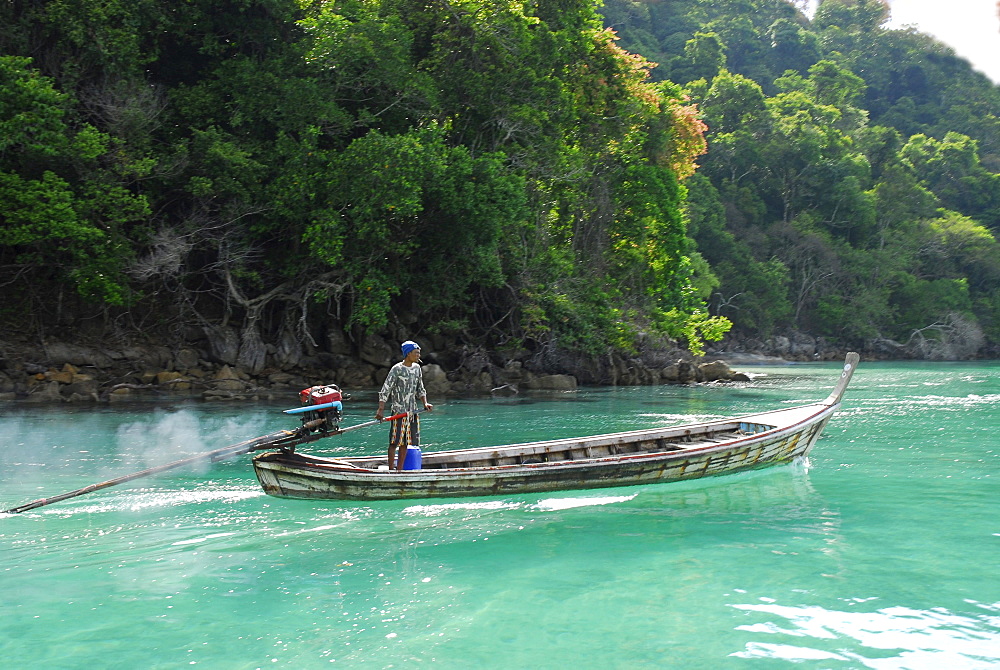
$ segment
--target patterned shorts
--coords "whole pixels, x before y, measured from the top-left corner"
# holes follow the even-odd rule
[[[408,415],[407,417],[391,420],[390,425],[389,444],[394,447],[419,446],[420,440],[419,415]]]

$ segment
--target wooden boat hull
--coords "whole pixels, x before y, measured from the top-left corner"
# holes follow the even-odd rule
[[[377,469],[385,461],[379,457],[333,459],[287,452],[270,452],[254,457],[254,469],[265,493],[280,497],[315,499],[371,500],[484,496],[623,486],[679,481],[732,473],[784,463],[808,454],[838,407],[858,360],[856,353],[847,358],[839,383],[827,399],[812,404],[718,421],[594,436],[511,445],[424,453],[421,471],[391,472]]]

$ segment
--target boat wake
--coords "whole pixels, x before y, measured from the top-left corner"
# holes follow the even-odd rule
[[[575,497],[571,498],[553,498],[540,501],[536,504],[531,506],[532,508],[544,511],[557,511],[569,509],[612,504],[626,502],[633,500],[639,493],[629,495],[618,496]]]

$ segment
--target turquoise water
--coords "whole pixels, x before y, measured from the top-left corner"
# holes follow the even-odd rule
[[[861,364],[843,405],[806,462],[699,482],[477,499],[356,504],[275,499],[262,495],[246,456],[195,471],[168,473],[16,515],[0,516],[0,657],[5,668],[388,668],[430,666],[449,668],[1000,668],[1000,443],[1000,363],[950,364]],[[156,407],[0,406],[0,510],[272,431],[289,424],[276,406],[182,403]],[[738,414],[826,397],[840,365],[810,364],[747,369],[767,375],[738,386],[597,389],[512,400],[437,400],[437,410],[422,421],[425,450],[614,431]],[[314,444],[309,451],[340,455],[382,452],[384,426]],[[363,393],[346,406],[347,424],[369,420],[375,401]]]

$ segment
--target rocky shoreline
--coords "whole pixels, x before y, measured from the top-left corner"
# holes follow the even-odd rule
[[[47,340],[39,344],[0,338],[0,401],[101,403],[183,397],[211,400],[279,399],[313,385],[334,383],[346,391],[374,390],[380,387],[390,367],[400,359],[397,341],[372,335],[352,344],[341,334],[326,337],[325,347],[308,350],[270,345],[265,366],[255,371],[240,367],[235,332],[221,334],[218,326],[176,346],[141,343],[113,346],[100,342],[74,342]],[[822,338],[796,333],[762,340],[728,337],[698,359],[668,340],[654,339],[640,343],[639,352],[629,357],[616,352],[592,357],[551,346],[538,351],[494,351],[442,336],[423,336],[423,372],[428,394],[433,399],[458,396],[509,396],[532,391],[569,391],[584,386],[632,386],[749,381],[749,376],[729,366],[779,364],[798,361],[841,361],[847,352]],[[905,351],[900,344],[885,340],[867,343],[862,352],[866,359],[918,358],[928,360],[955,360],[938,352]]]
[[[0,401],[106,403],[184,396],[212,400],[260,400],[286,398],[303,388],[322,383],[335,383],[346,391],[377,390],[392,365],[399,360],[397,345],[381,338],[368,337],[354,354],[318,352],[290,364],[269,366],[253,374],[207,347],[137,344],[121,347],[47,340],[40,348],[0,340]],[[432,400],[452,396],[510,396],[533,391],[571,391],[581,386],[716,383],[750,380],[747,375],[732,370],[724,360],[698,360],[673,347],[650,347],[635,358],[612,354],[596,358],[558,351],[497,353],[462,344],[427,339],[422,362],[425,385]]]

